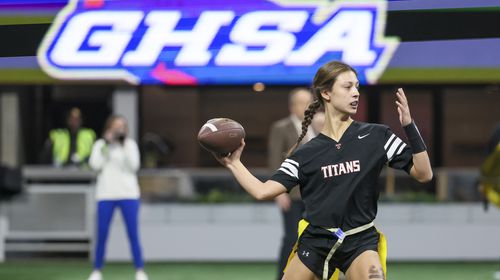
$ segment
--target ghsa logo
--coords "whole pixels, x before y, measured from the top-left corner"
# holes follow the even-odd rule
[[[361,83],[375,83],[383,72],[398,44],[398,39],[384,37],[387,2],[370,0],[366,2],[313,0],[294,1],[276,0],[249,0],[241,3],[230,0],[209,1],[201,0],[170,0],[166,1],[150,0],[79,0],[72,0],[58,15],[39,48],[38,59],[41,66],[49,75],[61,79],[124,80],[134,84],[144,84],[159,83],[184,85],[207,84],[241,84],[257,82],[280,84],[300,84],[309,83],[318,67],[330,60],[342,60],[357,69]]]

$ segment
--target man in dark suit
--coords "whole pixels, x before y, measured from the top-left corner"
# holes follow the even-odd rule
[[[286,157],[289,150],[296,142],[301,131],[301,123],[304,118],[304,112],[309,104],[313,101],[312,93],[306,88],[296,88],[291,91],[289,95],[289,107],[290,115],[274,123],[271,128],[268,146],[268,166],[273,172],[278,168]],[[283,215],[284,234],[281,247],[280,254],[278,275],[277,279],[281,279],[283,275],[283,269],[285,268],[288,257],[297,238],[297,226],[304,210],[304,206],[300,197],[299,189],[296,186],[289,194],[285,193],[277,197],[275,200]],[[316,135],[310,127],[303,141],[304,143]]]

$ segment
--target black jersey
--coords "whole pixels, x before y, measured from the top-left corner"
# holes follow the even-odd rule
[[[316,138],[301,146],[288,158],[281,165],[271,179],[282,184],[289,190],[299,183],[302,198],[306,207],[305,218],[313,225],[325,227],[338,227],[347,230],[366,224],[374,220],[377,212],[377,201],[379,197],[379,190],[377,186],[378,177],[384,165],[409,172],[413,164],[411,149],[385,125],[364,123],[353,121],[338,142],[323,134],[319,134]]]

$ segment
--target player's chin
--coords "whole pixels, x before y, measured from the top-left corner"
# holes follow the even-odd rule
[[[353,115],[357,113],[358,106],[357,105],[355,106],[350,105],[347,109],[346,112],[351,115]]]

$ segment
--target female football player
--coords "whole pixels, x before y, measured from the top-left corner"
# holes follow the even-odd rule
[[[302,124],[302,133],[296,143],[302,140],[315,113],[323,105],[326,116],[324,127],[317,137],[294,150],[270,179],[264,183],[254,177],[239,160],[244,147],[244,140],[238,149],[226,157],[214,155],[224,166],[228,168],[246,191],[258,200],[271,199],[289,190],[299,183],[302,198],[306,207],[305,218],[299,225],[299,238],[295,249],[291,256],[283,278],[287,280],[325,280],[337,277],[336,269],[343,271],[349,280],[376,280],[385,279],[385,253],[383,247],[379,247],[379,242],[384,240],[374,226],[373,222],[376,216],[379,193],[377,186],[377,179],[382,169],[387,165],[393,168],[404,170],[421,183],[430,181],[433,175],[425,144],[411,116],[407,99],[402,89],[397,89],[395,105],[399,115],[399,119],[409,141],[409,146],[384,125],[366,123],[355,121],[350,117],[357,112],[359,101],[359,84],[356,71],[350,66],[341,62],[333,61],[324,65],[317,71],[313,83],[313,88],[316,98],[305,112],[305,118]]]

